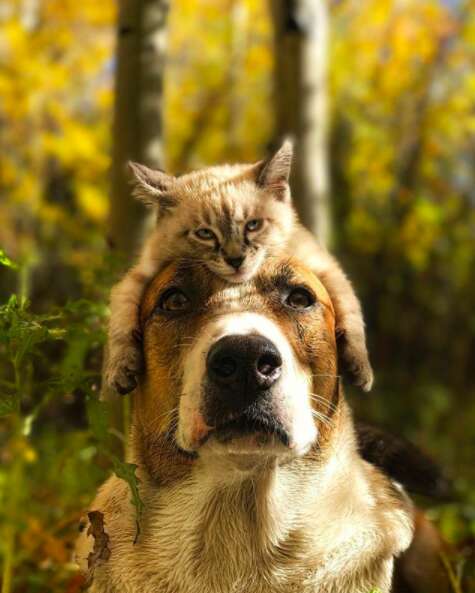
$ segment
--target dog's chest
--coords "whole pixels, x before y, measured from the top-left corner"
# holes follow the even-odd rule
[[[148,557],[155,567],[153,578],[154,584],[150,591],[157,593],[190,593],[197,590],[206,593],[238,593],[242,591],[258,593],[289,593],[293,591],[302,591],[301,584],[310,568],[300,561],[292,547],[297,548],[299,533],[288,533],[283,546],[263,547],[255,509],[247,496],[232,500],[226,495],[217,496],[204,502],[199,493],[186,492],[172,493],[151,514],[147,522],[148,527],[137,552],[140,557]]]
[[[329,586],[334,577],[346,572],[352,580],[352,593],[365,593],[376,585],[385,591],[392,566],[384,565],[380,576],[373,573],[370,583],[360,580],[351,568],[351,557],[346,546],[327,555],[315,549],[315,553],[309,554],[309,542],[312,538],[321,539],[322,534],[304,528],[291,512],[275,517],[276,521],[263,523],[253,496],[244,490],[234,494],[224,493],[211,497],[193,488],[183,488],[179,490],[162,493],[158,499],[150,502],[142,522],[144,526],[139,542],[135,545],[118,540],[112,544],[117,553],[115,566],[120,566],[120,587],[111,590],[125,592],[138,593],[232,593],[332,593],[341,590],[341,580]],[[123,580],[124,572],[127,576],[126,585]]]

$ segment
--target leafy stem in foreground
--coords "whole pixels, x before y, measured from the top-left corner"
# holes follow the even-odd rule
[[[463,593],[460,581],[460,578],[457,578],[451,563],[449,559],[445,553],[442,550],[439,554],[440,559],[449,579],[451,588],[454,593]]]
[[[131,503],[135,507],[136,515],[136,532],[134,543],[136,542],[140,533],[140,521],[144,506],[140,493],[139,487],[140,481],[136,474],[137,465],[122,460],[114,453],[111,444],[111,436],[116,436],[110,429],[109,412],[107,403],[98,399],[95,395],[89,394],[87,400],[87,410],[90,428],[94,436],[99,443],[101,452],[112,462],[113,470],[117,477],[126,481],[129,486],[131,494]]]

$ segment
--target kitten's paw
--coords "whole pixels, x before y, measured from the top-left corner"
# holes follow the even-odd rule
[[[367,358],[365,359],[357,360],[353,359],[348,365],[348,370],[352,378],[352,383],[361,388],[363,391],[368,392],[371,390],[374,382],[374,374],[370,364]]]
[[[371,390],[374,380],[374,374],[369,360],[369,356],[366,347],[364,335],[353,335],[349,333],[342,332],[341,338],[343,342],[342,351],[342,358],[345,369],[349,374],[353,383],[354,384],[367,392]]]
[[[140,347],[137,343],[133,342],[116,349],[109,353],[105,373],[105,379],[108,386],[116,390],[119,394],[124,395],[132,391],[136,388],[138,383],[137,378],[144,370],[143,355]]]

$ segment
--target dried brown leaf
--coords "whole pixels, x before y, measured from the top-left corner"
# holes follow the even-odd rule
[[[109,537],[104,528],[104,515],[99,511],[88,511],[89,525],[87,536],[92,535],[94,539],[94,544],[93,549],[89,554],[87,559],[88,565],[88,573],[86,579],[86,586],[88,586],[92,583],[94,572],[96,566],[108,560],[110,556]]]

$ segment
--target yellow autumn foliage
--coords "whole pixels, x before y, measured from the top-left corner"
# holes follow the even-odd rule
[[[470,185],[471,174],[465,164],[475,126],[473,111],[475,30],[473,0],[452,5],[434,0],[348,0],[331,4],[332,29],[329,71],[330,102],[335,130],[343,121],[346,138],[334,137],[346,148],[335,157],[349,189],[350,212],[345,222],[336,221],[336,233],[348,237],[347,248],[376,254],[385,242],[389,225],[400,225],[405,239],[399,245],[416,268],[423,268],[429,260],[420,251],[432,252],[445,229],[441,223],[428,241],[420,241],[420,227],[426,224],[416,203],[419,195],[438,209],[444,195],[458,201],[458,217],[464,205],[456,184]],[[0,113],[3,123],[0,189],[4,198],[0,207],[0,215],[12,227],[27,214],[30,224],[58,224],[58,236],[71,227],[74,237],[91,232],[104,235],[108,199],[111,138],[110,133],[113,92],[115,4],[112,0],[76,2],[69,0],[10,0],[0,14]],[[172,171],[181,171],[207,163],[260,158],[272,136],[274,117],[272,106],[272,34],[268,3],[255,0],[177,0],[172,3],[169,18],[168,57],[165,81],[164,123],[167,167]],[[403,188],[400,181],[409,166],[411,146],[417,145],[417,187]],[[393,206],[399,202],[409,205],[408,221],[391,220]],[[21,238],[13,243],[4,230],[0,241],[12,254],[21,249]]]

